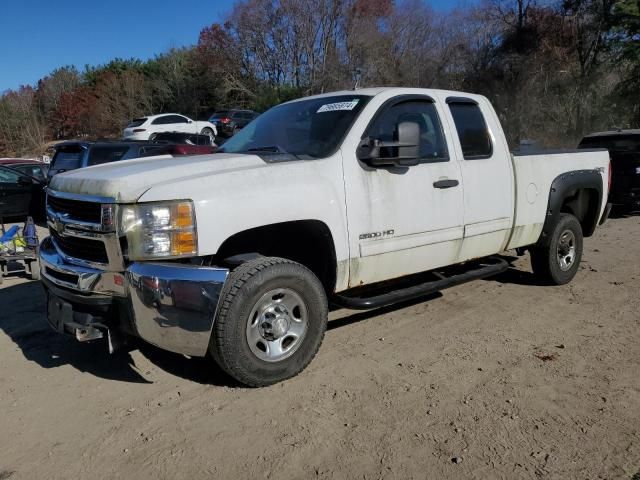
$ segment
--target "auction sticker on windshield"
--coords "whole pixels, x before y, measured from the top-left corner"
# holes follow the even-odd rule
[[[317,111],[316,113],[330,112],[335,111],[349,111],[354,109],[358,103],[360,99],[355,99],[348,102],[341,102],[322,105]]]

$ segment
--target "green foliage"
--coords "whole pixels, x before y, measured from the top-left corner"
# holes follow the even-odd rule
[[[254,100],[248,107],[258,112],[263,112],[276,105],[288,101],[304,96],[307,93],[303,87],[287,86],[288,85],[279,86],[268,86],[267,85],[260,87]]]

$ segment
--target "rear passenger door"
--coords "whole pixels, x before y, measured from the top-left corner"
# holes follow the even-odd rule
[[[455,151],[459,159],[464,185],[464,237],[459,261],[495,254],[505,248],[510,234],[513,221],[514,201],[514,184],[511,158],[500,123],[488,101],[482,97],[447,97],[448,113],[456,134]]]

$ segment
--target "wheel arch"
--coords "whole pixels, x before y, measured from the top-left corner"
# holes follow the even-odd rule
[[[550,235],[561,213],[569,213],[575,216],[581,224],[584,238],[592,236],[598,223],[600,208],[603,196],[603,181],[600,173],[595,170],[580,170],[565,173],[555,178],[551,185],[543,230],[537,245],[542,246],[548,245],[550,241]]]
[[[335,244],[330,228],[322,220],[306,219],[271,224],[255,227],[235,233],[223,241],[211,262],[224,263],[225,259],[243,254],[255,253],[265,256],[286,258],[297,262],[309,268],[320,280],[329,295],[335,290],[337,278],[337,261]]]

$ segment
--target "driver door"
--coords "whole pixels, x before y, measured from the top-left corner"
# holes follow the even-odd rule
[[[447,141],[450,135],[441,121],[443,115],[439,106],[429,97],[412,95],[397,97],[383,104],[361,137],[389,143],[397,139],[398,125],[402,122],[418,123],[420,130],[419,160],[416,166],[375,168],[356,158],[356,152],[343,152],[346,183],[347,213],[351,258],[349,287],[391,279],[456,263],[463,237],[463,193],[460,167],[452,149],[452,142]]]
[[[19,175],[20,173],[8,168],[0,167],[0,217],[19,216],[24,216],[28,215],[33,186],[28,177]]]

